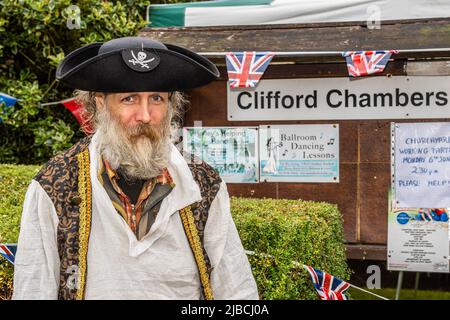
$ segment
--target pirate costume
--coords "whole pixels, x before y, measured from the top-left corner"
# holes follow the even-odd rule
[[[256,284],[230,212],[229,197],[225,183],[211,166],[189,154],[181,154],[175,146],[171,145],[168,165],[159,176],[149,180],[127,181],[120,169],[114,170],[98,152],[97,133],[83,139],[45,164],[29,185],[24,202],[15,266],[13,299],[258,299]],[[168,92],[193,88],[205,85],[220,76],[217,68],[208,60],[184,48],[139,37],[128,37],[88,45],[74,51],[63,60],[57,70],[57,79],[70,87],[94,92],[138,92],[151,91]]]

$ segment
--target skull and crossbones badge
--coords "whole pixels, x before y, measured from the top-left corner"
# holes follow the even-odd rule
[[[145,48],[139,48],[135,49],[126,49],[122,51],[122,56],[123,60],[127,66],[136,71],[141,72],[147,72],[152,70],[157,67],[160,61],[159,56],[154,53],[144,49]]]

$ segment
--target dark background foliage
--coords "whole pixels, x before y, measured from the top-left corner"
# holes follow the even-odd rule
[[[190,1],[156,1],[134,0],[113,1],[89,0],[74,1],[68,0],[0,0],[0,91],[20,99],[14,107],[6,108],[1,104],[0,141],[0,163],[39,164],[45,162],[59,151],[65,150],[84,135],[75,119],[69,111],[61,105],[44,106],[40,107],[40,103],[60,101],[71,97],[74,92],[55,81],[55,73],[58,63],[71,51],[83,45],[94,42],[102,42],[118,37],[136,35],[138,31],[146,25],[146,9],[149,4],[184,2]],[[79,15],[79,28],[73,27]],[[77,6],[79,11],[72,9],[73,4]]]

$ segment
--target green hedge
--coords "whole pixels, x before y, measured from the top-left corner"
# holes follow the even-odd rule
[[[342,218],[337,206],[329,203],[298,200],[274,199],[260,199],[231,197],[231,210],[244,247],[248,250],[254,251],[257,255],[250,255],[249,259],[257,282],[261,299],[305,299],[309,300],[318,298],[308,274],[299,264],[306,264],[345,280],[349,280],[350,272],[347,266],[343,238]]]
[[[231,210],[245,249],[256,253],[249,255],[249,260],[252,266],[253,273],[256,279],[261,299],[318,299],[306,271],[295,263],[304,263],[330,273],[342,279],[349,279],[350,271],[347,266],[343,243],[342,220],[337,206],[327,203],[297,200],[240,198],[231,197]],[[22,204],[27,186],[39,168],[38,166],[26,166],[0,165],[0,242],[17,243]],[[0,298],[10,298],[13,275],[13,267],[4,259],[0,259]]]
[[[26,189],[32,178],[39,171],[39,166],[9,165],[0,165],[0,243],[16,243],[18,238],[22,206],[24,200]],[[2,257],[0,257],[0,300],[10,296],[13,276],[13,266]]]

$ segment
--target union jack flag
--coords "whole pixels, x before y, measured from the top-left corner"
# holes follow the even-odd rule
[[[231,88],[244,87],[255,87],[267,68],[274,55],[273,53],[263,52],[228,52],[226,55],[226,60],[229,82]]]
[[[342,56],[346,59],[349,76],[355,77],[368,75],[382,72],[387,64],[392,54],[398,53],[398,50],[386,50],[384,51],[347,51],[342,53]]]
[[[348,300],[348,298],[345,294],[345,292],[350,286],[348,283],[335,277],[331,275],[313,268],[309,266],[304,265],[305,268],[309,273],[312,279],[315,288],[319,295],[322,300]]]
[[[14,265],[15,255],[17,248],[17,244],[1,244],[0,242],[0,255],[4,257],[7,260]]]

